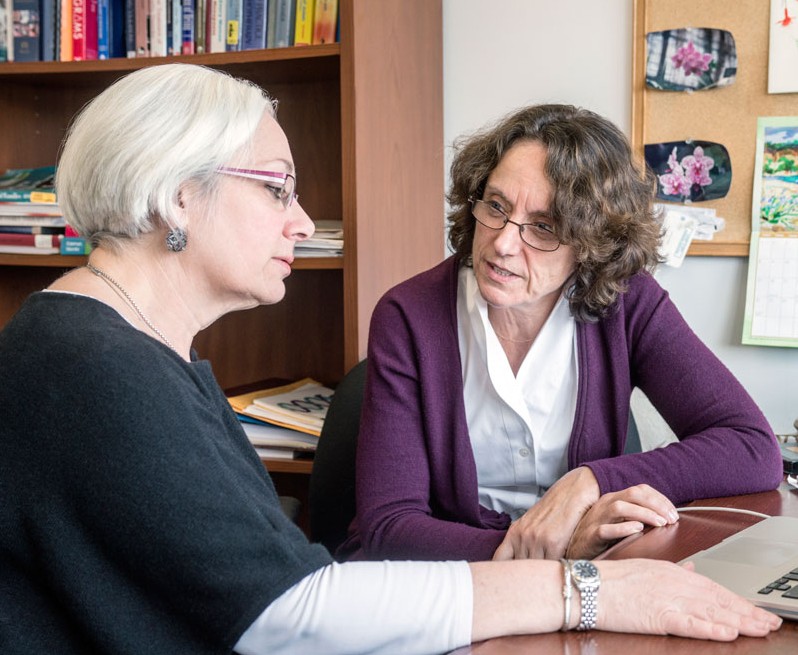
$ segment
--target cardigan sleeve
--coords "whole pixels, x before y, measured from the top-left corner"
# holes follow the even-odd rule
[[[781,461],[776,439],[763,414],[740,383],[689,327],[667,294],[650,275],[635,277],[628,293],[623,296],[620,314],[625,316],[626,341],[630,363],[631,386],[637,386],[644,392],[678,437],[678,442],[649,452],[591,461],[588,465],[597,477],[602,494],[640,483],[651,484],[677,504],[700,498],[752,493],[776,488],[782,478]]]

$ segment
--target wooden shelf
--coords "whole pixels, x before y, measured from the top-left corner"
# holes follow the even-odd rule
[[[271,473],[287,473],[311,475],[313,464],[313,459],[282,459],[260,458],[266,468]]]

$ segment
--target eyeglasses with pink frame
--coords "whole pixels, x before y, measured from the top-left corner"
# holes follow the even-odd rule
[[[295,191],[296,187],[296,177],[290,173],[226,167],[219,167],[216,172],[228,175],[256,180],[264,182],[266,187],[283,206],[284,210],[290,208],[294,201],[298,199],[298,195]]]

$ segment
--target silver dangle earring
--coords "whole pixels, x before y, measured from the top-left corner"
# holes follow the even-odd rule
[[[179,228],[176,228],[169,231],[166,237],[165,242],[168,249],[173,252],[180,252],[186,249],[187,245],[187,235],[185,231]]]

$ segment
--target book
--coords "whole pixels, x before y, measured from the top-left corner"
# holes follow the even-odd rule
[[[294,33],[294,45],[308,45],[312,44],[313,34],[313,24],[315,9],[315,0],[296,0],[296,7]]]
[[[97,60],[98,55],[97,50],[98,34],[97,0],[72,0],[72,60],[79,61]]]
[[[9,11],[10,5],[10,0],[0,0],[0,62],[8,60],[9,48],[9,43],[10,43],[8,26],[10,21]]]
[[[14,202],[0,201],[0,216],[5,217],[15,217],[19,218],[36,217],[57,217],[62,218],[62,213],[60,209],[56,204],[50,203]]]
[[[40,61],[56,61],[56,28],[57,22],[56,17],[59,0],[41,0],[41,33],[40,56]]]
[[[13,56],[14,61],[21,62],[39,61],[41,58],[40,53],[41,47],[40,24],[40,0],[13,0],[12,26]]]
[[[167,0],[168,4],[167,21],[167,55],[177,55],[181,54],[182,48],[182,4],[181,0]]]
[[[194,0],[194,52],[198,54],[205,53],[206,42],[205,38],[206,34],[207,10],[207,0]]]
[[[243,0],[226,0],[227,4],[226,9],[226,30],[225,47],[226,51],[236,51],[241,50]]]
[[[275,26],[276,10],[277,4],[276,0],[271,0],[267,6],[267,16],[266,23],[267,27],[266,32],[266,48],[273,47],[272,45],[274,41]]]
[[[276,5],[275,14],[274,37],[269,47],[281,48],[282,47],[289,47],[293,45],[296,7],[296,0],[272,0],[272,3]]]
[[[55,166],[45,166],[47,167],[12,169],[7,169],[0,177],[0,202],[23,202],[56,203],[56,194],[54,188]]]
[[[56,226],[19,225],[0,225],[0,233],[31,234],[65,234],[65,228]]]
[[[207,4],[206,35],[206,52],[211,53],[217,53],[226,51],[226,10],[227,0],[206,0]]]
[[[149,0],[149,20],[147,25],[149,32],[149,57],[165,57],[167,54],[167,0]]]
[[[58,61],[72,61],[73,46],[72,33],[72,21],[73,17],[72,0],[59,0],[59,31],[58,35],[59,41],[59,50]]]
[[[4,216],[0,215],[0,226],[37,226],[64,227],[66,223],[63,216]]]
[[[91,246],[88,240],[83,237],[77,236],[63,236],[60,241],[60,255],[78,255],[82,256],[87,255],[91,252]]]
[[[262,49],[266,47],[266,41],[268,6],[268,0],[243,0],[243,21],[242,50]]]
[[[195,9],[194,0],[182,0],[182,28],[181,53],[185,55],[188,54],[194,54],[195,50],[194,42],[195,34]]]
[[[314,16],[312,44],[322,44],[335,42],[338,13],[338,0],[316,0]]]
[[[17,254],[40,255],[50,255],[59,254],[59,248],[55,247],[51,248],[46,248],[33,246],[17,245],[4,245],[0,244],[0,254]]]
[[[233,408],[238,414],[253,418],[279,426],[318,436],[321,432],[321,428],[334,392],[311,378],[305,378],[296,382],[286,385],[239,395],[228,398]]]
[[[31,246],[39,248],[60,248],[60,243],[61,235],[55,234],[32,234],[10,233],[0,232],[0,245],[7,246]]]
[[[135,54],[136,57],[150,57],[149,21],[150,9],[150,0],[135,0],[134,5],[134,12],[135,22],[134,26]]]
[[[127,53],[125,29],[125,0],[108,0],[108,58],[122,58],[126,57]],[[98,55],[99,53],[99,35],[98,37]]]
[[[311,453],[315,451],[318,443],[318,437],[282,427],[277,426],[262,422],[240,421],[241,425],[248,439],[253,446],[260,447],[287,449],[295,451],[302,451]]]
[[[275,447],[265,447],[255,446],[254,448],[256,452],[261,459],[296,459],[298,455],[297,451],[291,449],[287,449]]]

